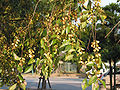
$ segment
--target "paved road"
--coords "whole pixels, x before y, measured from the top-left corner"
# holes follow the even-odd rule
[[[54,77],[50,78],[50,84],[51,82],[52,89],[59,90],[82,90],[81,85],[83,79],[75,78],[66,78],[62,77],[64,78],[60,77],[57,77],[53,78]],[[37,89],[38,84],[39,80],[38,77],[32,78],[34,77],[30,78],[26,77],[25,78],[27,82],[27,88],[36,89]],[[92,90],[91,87],[91,86],[86,89],[87,90]],[[6,89],[6,87],[1,87],[4,89]],[[47,84],[47,88],[50,88],[48,86]]]
[[[83,79],[75,78],[65,78],[59,77],[61,78],[57,77],[53,78],[54,77],[50,78],[50,82],[52,87],[52,89],[59,90],[82,90],[81,85]],[[25,78],[28,84],[27,87],[28,87],[31,88],[29,87],[33,88],[37,88],[39,80],[37,79],[39,78]],[[89,87],[85,90],[92,90],[91,87]],[[47,88],[50,88],[48,86],[47,84]]]

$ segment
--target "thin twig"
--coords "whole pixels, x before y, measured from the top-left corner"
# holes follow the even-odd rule
[[[93,29],[93,25],[92,23],[92,28],[93,40],[95,40],[95,37]]]
[[[34,17],[36,10],[38,5],[41,0],[39,0],[36,5],[33,13],[32,18],[31,17],[29,24],[22,30],[25,30],[25,32],[23,39],[22,46],[21,56],[23,56],[23,51],[25,38],[27,31],[26,30],[28,30],[31,22]],[[29,33],[30,33],[30,32],[29,31]]]
[[[50,51],[50,47],[49,44],[50,46],[49,39],[49,32],[51,29],[51,27],[50,27],[52,23],[52,16],[54,12],[55,6],[52,10],[50,17],[50,20],[47,27],[47,41],[48,39],[47,45],[49,49],[49,53]]]
[[[115,27],[116,29],[116,26],[120,24],[120,20],[111,30],[105,37],[106,39],[107,37],[114,29]]]
[[[27,30],[29,27],[33,18],[34,18],[35,13],[38,5],[41,0],[40,0],[36,3],[35,7],[32,17],[29,22],[29,24],[22,30]]]
[[[91,42],[91,36],[92,34],[90,32],[90,38],[87,46],[86,53],[87,51],[88,49],[89,51],[90,40]]]
[[[96,18],[95,20],[95,41],[96,39]],[[96,44],[95,43],[95,45],[96,45]]]
[[[29,24],[28,25],[28,29],[31,22],[34,17],[36,10],[38,5],[41,0],[39,0],[36,5],[34,11],[31,19],[30,20]]]

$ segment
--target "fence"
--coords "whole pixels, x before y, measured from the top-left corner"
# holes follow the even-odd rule
[[[59,64],[59,70],[62,72],[75,73],[77,72],[77,65],[73,63],[74,64],[67,62],[63,62],[65,63]]]

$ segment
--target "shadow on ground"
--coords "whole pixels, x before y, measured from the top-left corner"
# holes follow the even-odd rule
[[[67,84],[57,84],[53,83],[55,84],[52,83],[51,85],[53,90],[82,90],[81,85],[77,83],[75,84],[71,83]],[[30,88],[27,90],[37,90],[38,83],[34,82],[28,82],[27,88]],[[91,89],[93,88],[89,87],[85,90],[93,90]],[[49,89],[48,85],[47,84],[47,89]]]

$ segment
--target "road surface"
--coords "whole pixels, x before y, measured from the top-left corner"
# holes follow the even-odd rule
[[[83,79],[81,78],[68,78],[64,77],[66,78],[62,77],[54,77],[56,78],[53,77],[51,78],[50,79],[50,83],[52,87],[53,90],[82,90],[81,85]],[[25,77],[25,79],[27,83],[27,88],[33,89],[37,89],[38,84],[39,80],[39,78],[37,77]],[[87,90],[92,90],[91,86],[86,89]],[[6,89],[9,87],[4,87],[6,86],[2,87],[2,89]],[[48,85],[47,83],[47,88],[49,88]]]

